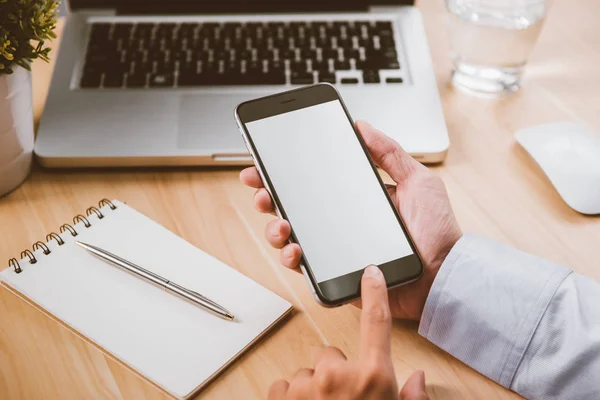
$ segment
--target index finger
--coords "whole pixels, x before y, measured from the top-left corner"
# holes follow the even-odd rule
[[[365,269],[361,282],[361,298],[362,302],[361,325],[361,350],[360,355],[363,360],[373,357],[383,359],[390,356],[391,350],[391,314],[389,306],[387,290],[385,279],[383,274],[377,266],[371,265]]]
[[[247,186],[259,189],[264,187],[262,180],[256,168],[257,167],[248,167],[240,172],[240,179],[243,184]]]

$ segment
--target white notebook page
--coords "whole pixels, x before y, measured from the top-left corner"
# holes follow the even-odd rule
[[[1,279],[40,306],[175,396],[182,398],[188,396],[252,342],[292,307],[289,303],[233,269],[195,247],[148,218],[122,203],[113,201],[117,208],[113,211],[107,206],[100,209],[106,218],[87,217],[93,226],[86,228],[81,223],[74,226],[79,233],[75,239],[67,232],[60,234],[66,243],[61,246],[49,242],[52,253],[48,255],[36,252],[38,262],[32,265],[21,259],[22,272],[18,275],[11,269],[2,270]],[[95,245],[135,263],[172,281],[202,294],[228,309],[236,318],[233,322],[222,319],[91,255],[73,243],[73,239]]]

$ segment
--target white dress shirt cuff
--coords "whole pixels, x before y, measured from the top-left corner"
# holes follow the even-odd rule
[[[428,296],[419,327],[419,333],[431,342],[498,383],[509,388],[529,343],[549,303],[560,284],[571,271],[564,267],[479,236],[469,234],[462,237],[452,249],[439,271]]]

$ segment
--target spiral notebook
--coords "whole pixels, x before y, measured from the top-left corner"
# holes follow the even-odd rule
[[[10,268],[0,272],[0,279],[14,292],[79,333],[177,398],[190,398],[269,330],[292,311],[289,303],[235,270],[200,250],[120,201],[101,200],[99,207],[90,207],[85,215],[76,216],[72,225],[64,224],[58,233],[50,233],[44,242],[36,242],[31,250],[24,250],[20,260],[14,258],[9,261]],[[96,245],[137,264],[155,273],[198,292],[227,308],[235,315],[235,321],[227,321],[212,314],[95,257],[73,243],[74,239]]]

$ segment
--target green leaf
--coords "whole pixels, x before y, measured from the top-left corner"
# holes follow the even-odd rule
[[[0,0],[0,74],[12,73],[11,65],[19,65],[29,70],[32,61],[38,58],[49,62],[48,54],[50,50],[45,41],[56,38],[55,32],[59,2],[54,0]]]

